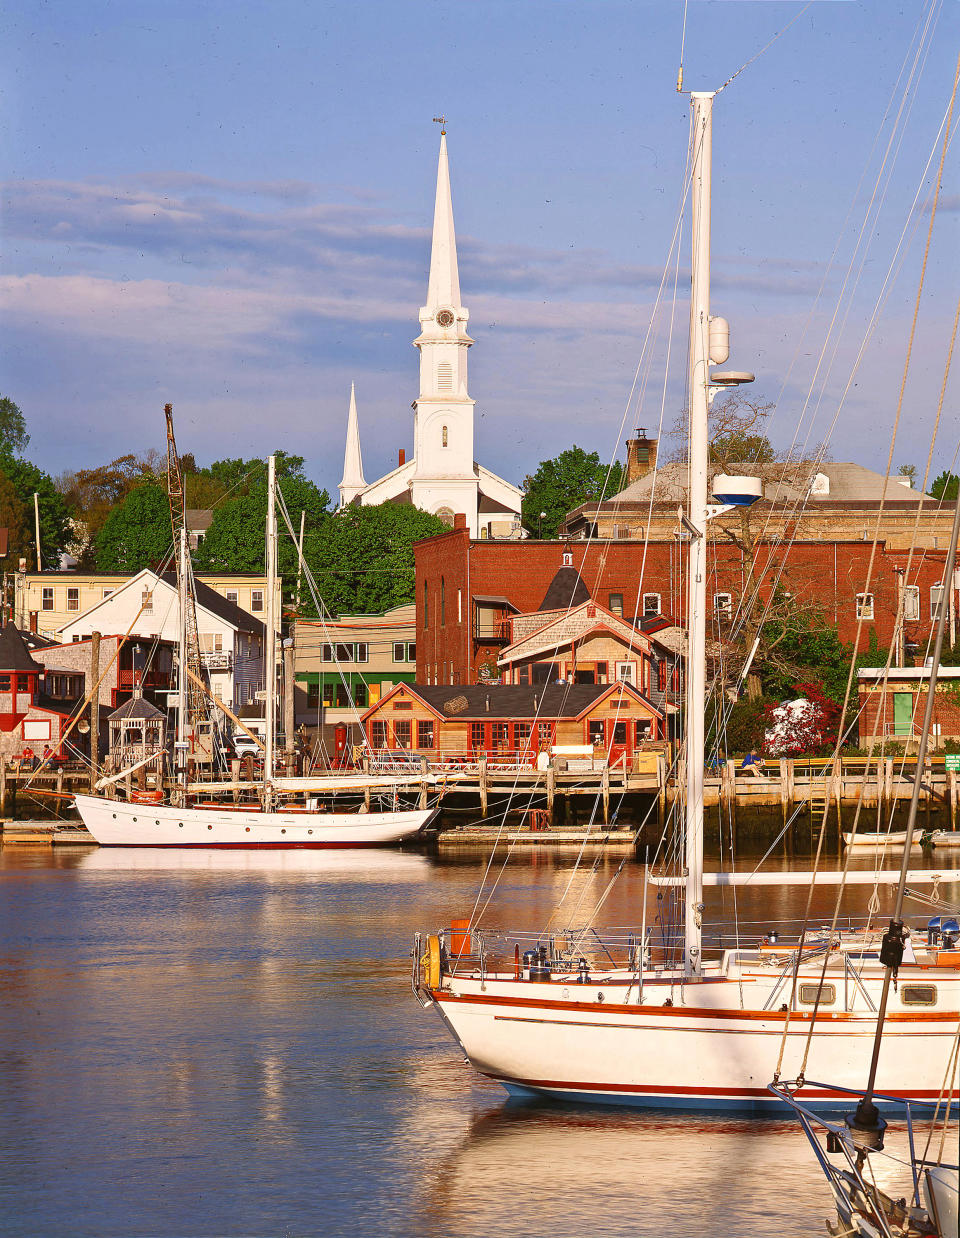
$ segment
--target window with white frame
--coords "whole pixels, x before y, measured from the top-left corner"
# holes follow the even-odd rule
[[[714,612],[715,618],[719,621],[729,621],[732,616],[732,595],[728,592],[718,592],[714,594]]]
[[[642,610],[644,618],[658,616],[661,612],[661,595],[658,593],[644,593],[642,596]]]
[[[264,591],[261,589],[253,589],[251,592],[251,610],[254,612],[262,612],[264,609]]]
[[[369,647],[367,642],[358,642],[355,647],[355,661],[359,663],[367,663],[369,660]]]
[[[914,585],[904,587],[903,604],[903,618],[908,621],[913,620],[919,620],[920,616],[920,590],[918,586]]]
[[[141,610],[143,614],[153,614],[153,595],[151,590],[143,590],[141,596]]]
[[[634,685],[636,684],[636,667],[634,662],[630,661],[624,661],[615,663],[616,679],[622,682],[628,682]]]
[[[51,587],[42,587],[42,600],[41,604],[43,610],[54,610],[54,589]]]
[[[573,566],[573,557],[572,553],[564,553],[562,557],[562,566]]]
[[[234,589],[229,589],[225,591],[225,597],[227,601],[238,605],[238,596],[239,598],[238,590]]]
[[[396,663],[401,663],[406,661],[406,646],[404,642],[394,642],[393,647],[393,661]]]
[[[73,587],[67,589],[67,611],[79,611],[80,607],[79,598],[79,588]]]
[[[102,598],[105,599],[111,596],[114,592],[114,588],[102,588]]]
[[[857,619],[874,619],[874,595],[871,593],[858,593],[856,596],[856,615]]]
[[[931,622],[937,621],[940,617],[944,593],[943,584],[935,585],[930,588],[930,616]]]

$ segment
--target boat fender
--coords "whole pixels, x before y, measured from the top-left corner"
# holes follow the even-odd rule
[[[441,957],[439,937],[434,934],[427,937],[427,951],[420,960],[422,972],[425,976],[426,987],[430,989],[439,989],[441,978]]]
[[[604,994],[602,991],[597,993],[597,997],[596,998],[597,1002],[602,1004],[605,1000]]]

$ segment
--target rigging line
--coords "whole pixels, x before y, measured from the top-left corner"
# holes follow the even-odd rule
[[[851,273],[857,255],[864,243],[865,237],[870,237],[864,249],[868,251],[872,240],[872,231],[868,225],[876,203],[879,190],[887,164],[891,161],[891,154],[896,136],[905,127],[904,110],[907,100],[911,95],[911,88],[917,72],[917,67],[924,49],[932,33],[931,26],[934,12],[937,7],[936,3],[932,3],[928,6],[925,27],[917,36],[916,31],[914,37],[917,42],[912,64],[884,152],[874,180],[874,184],[856,240],[854,247],[826,335],[810,384],[810,388],[798,421],[791,449],[791,453],[795,446],[818,376],[823,365],[827,343],[832,333],[845,296]],[[819,301],[837,257],[842,237],[853,211],[861,187],[865,180],[870,161],[890,112],[900,81],[903,77],[910,56],[909,49],[901,65],[899,74],[888,101],[884,116],[878,127],[870,154],[864,164],[860,179],[852,196],[844,224],[838,235],[834,250],[815,299],[815,304]],[[885,200],[886,188],[881,198],[881,202]],[[876,205],[876,213],[879,213],[880,206]],[[888,177],[892,175],[892,162]],[[806,434],[808,441],[810,431]],[[819,408],[819,399],[816,407]]]
[[[677,270],[679,270],[680,244],[687,197],[691,183],[690,171],[692,140],[692,133],[687,148],[687,160],[683,175],[682,186],[674,227],[660,283],[655,297],[640,354],[615,441],[618,445],[608,468],[606,485],[619,448],[619,442],[624,430],[645,366],[649,366],[648,355],[652,355],[652,344],[656,322],[672,262],[675,246],[677,254]],[[637,416],[642,415],[642,396],[647,383],[644,378],[638,400]],[[620,510],[620,499],[614,502],[612,510],[615,519]]]
[[[684,0],[681,34],[678,74],[676,88],[677,92],[681,92],[683,88],[683,66],[687,18],[688,0]]]
[[[796,349],[784,376],[780,390],[774,403],[774,416],[777,411],[801,352],[803,344],[838,257],[841,241],[845,233],[882,133],[890,113],[910,57],[910,48],[908,47],[888,99],[884,114],[879,123],[869,152],[864,162],[860,177],[851,197],[846,216],[837,236],[833,251],[825,269],[812,306],[800,332]],[[921,34],[922,16],[918,21],[911,42],[912,46],[919,38],[921,47],[926,33]],[[932,12],[936,5],[936,0],[932,0],[927,10],[926,23],[929,27]],[[802,422],[802,417],[797,423],[794,433],[794,445]],[[854,251],[854,255],[859,247],[864,231],[861,227],[860,237]]]
[[[943,166],[949,141],[953,109],[960,80],[960,54],[958,56],[953,87],[944,135],[944,139],[931,213],[930,221],[924,254],[907,352],[905,359],[894,428],[893,442],[895,442],[897,427],[902,409],[903,397],[912,350],[916,324],[919,310],[931,238],[936,215],[943,170]],[[819,988],[818,990],[818,1000],[815,1006],[807,1035],[800,1073],[804,1073],[811,1048],[813,1032],[819,1005]],[[937,629],[938,644],[941,640],[945,614],[941,608]],[[843,885],[841,884],[834,910],[833,925],[835,926],[839,911],[839,906]],[[847,695],[849,695],[855,664],[851,662],[851,669],[847,687]],[[887,475],[888,479],[892,465],[893,443],[888,460]],[[955,538],[955,530],[951,537],[951,548],[948,558],[948,567],[952,560],[953,552],[952,544]],[[817,854],[818,862],[825,830],[821,827],[821,834]],[[814,882],[811,882],[811,887],[808,897],[807,916],[809,912]],[[851,848],[849,848],[844,870],[844,878],[848,870]],[[932,702],[928,691],[927,713],[929,713]],[[949,354],[951,360],[953,353],[953,340],[952,339]],[[821,987],[826,968],[826,959],[821,977]],[[878,534],[878,529],[874,536],[874,548]],[[882,514],[883,502],[881,499],[880,511]],[[873,552],[871,552],[871,567],[873,560]],[[903,883],[901,876],[901,888]],[[900,896],[902,899],[902,888]]]
[[[811,5],[812,0],[808,0],[800,11],[777,33],[762,48],[723,83],[714,94],[719,94],[762,55],[799,20]]]

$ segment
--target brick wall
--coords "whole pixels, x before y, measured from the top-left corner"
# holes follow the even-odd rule
[[[505,597],[521,612],[537,610],[565,555],[569,555],[594,599],[609,607],[611,594],[622,594],[624,616],[642,614],[644,593],[659,595],[661,613],[684,620],[686,545],[624,541],[589,542],[505,541],[471,541],[466,530],[455,529],[415,545],[417,605],[417,681],[423,683],[476,683],[480,666],[495,657],[508,640],[480,642],[473,638],[471,597]],[[893,639],[899,584],[896,568],[906,568],[907,553],[877,545],[869,592],[873,593],[873,618],[864,620],[858,633],[856,594],[865,592],[872,549],[868,541],[797,543],[787,548],[775,543],[759,543],[754,568],[764,597],[775,587],[793,594],[799,603],[837,626],[842,640],[866,650],[872,628],[883,646]],[[945,551],[926,550],[915,554],[906,583],[920,589],[920,620],[906,624],[907,641],[923,642],[930,630],[930,588],[942,579]],[[729,543],[709,542],[708,604],[712,606],[715,593],[730,593],[735,612],[743,591],[746,567],[739,550]]]

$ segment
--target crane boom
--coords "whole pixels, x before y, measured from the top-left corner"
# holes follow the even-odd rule
[[[188,553],[181,551],[186,544],[185,500],[182,470],[174,433],[172,405],[168,403],[165,407],[167,442],[167,486],[173,538],[176,553],[178,595],[182,606],[181,626],[184,636],[183,663],[193,673],[187,676],[187,708],[194,727],[199,723],[209,721],[208,698],[199,685],[206,683],[200,650],[194,581]]]

